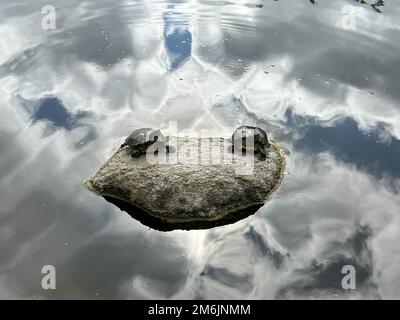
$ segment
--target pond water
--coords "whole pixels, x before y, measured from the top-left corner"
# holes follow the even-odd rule
[[[387,0],[384,7],[374,7],[351,0],[289,1],[246,0],[228,1],[105,1],[52,1],[56,12],[55,29],[47,21],[46,1],[1,0],[0,16],[0,298],[57,299],[63,298],[96,299],[115,298],[208,299],[375,298],[400,298],[400,53],[400,2]],[[227,134],[241,124],[260,126],[289,151],[283,184],[271,200],[253,215],[234,224],[206,230],[160,232],[146,227],[103,199],[86,190],[82,183],[116,150],[134,126],[167,129],[170,121],[177,121],[180,130],[217,129]],[[57,290],[42,290],[43,265],[56,267]],[[343,290],[342,267],[352,265],[356,272],[356,290]]]

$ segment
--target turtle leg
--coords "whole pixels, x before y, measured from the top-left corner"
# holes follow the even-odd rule
[[[264,161],[266,158],[266,153],[265,149],[261,149],[257,150],[257,157],[260,161]]]
[[[235,153],[235,146],[233,145],[229,146],[228,147],[228,152],[231,152],[232,154]],[[243,145],[241,148],[240,154],[243,156],[245,156],[247,152],[245,147]],[[240,146],[237,146],[237,150],[240,150]]]
[[[134,149],[131,153],[132,158],[139,158],[142,152],[140,150]]]
[[[167,153],[174,153],[176,151],[174,147],[167,145],[166,146]]]
[[[235,150],[233,143],[231,146],[230,144],[227,148],[227,151],[233,154]]]

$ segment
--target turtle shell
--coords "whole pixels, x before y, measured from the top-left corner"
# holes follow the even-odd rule
[[[164,135],[162,134],[160,130],[155,130],[151,128],[142,128],[136,130],[129,135],[125,140],[125,144],[131,147],[136,149],[140,149],[144,150],[148,148],[149,146],[157,141],[164,141],[165,139]]]
[[[254,146],[257,150],[257,148],[269,147],[270,144],[266,132],[260,128],[251,126],[239,126],[234,132],[232,136],[232,144],[235,145],[240,145],[244,147],[246,147],[246,138],[254,137]]]

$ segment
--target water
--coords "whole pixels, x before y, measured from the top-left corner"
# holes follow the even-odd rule
[[[132,298],[335,298],[400,298],[399,186],[400,170],[400,63],[399,2],[387,0],[380,13],[355,1],[320,1],[314,6],[308,1],[91,1],[53,1],[57,13],[55,30],[43,30],[41,9],[48,1],[1,0],[0,14],[0,298]],[[179,130],[219,129],[228,133],[241,124],[261,126],[288,151],[287,170],[282,186],[272,200],[251,217],[234,224],[209,230],[161,232],[149,229],[83,187],[82,183],[115,151],[133,126],[167,128],[170,120],[178,120]],[[56,266],[57,290],[42,290],[43,265]],[[346,264],[356,268],[356,290],[342,290],[342,270]]]

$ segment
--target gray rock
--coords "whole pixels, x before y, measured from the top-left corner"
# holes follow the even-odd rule
[[[169,144],[175,145],[176,153],[164,153],[160,150],[157,157],[150,158],[146,155],[133,159],[128,146],[119,149],[98,171],[93,177],[84,182],[87,187],[124,210],[143,223],[158,230],[189,229],[202,229],[234,222],[253,213],[268,200],[273,191],[277,188],[282,180],[285,163],[281,149],[272,143],[267,150],[267,158],[262,161],[251,155],[233,155],[229,150],[230,141],[222,138],[174,138],[175,144],[169,138]]]

